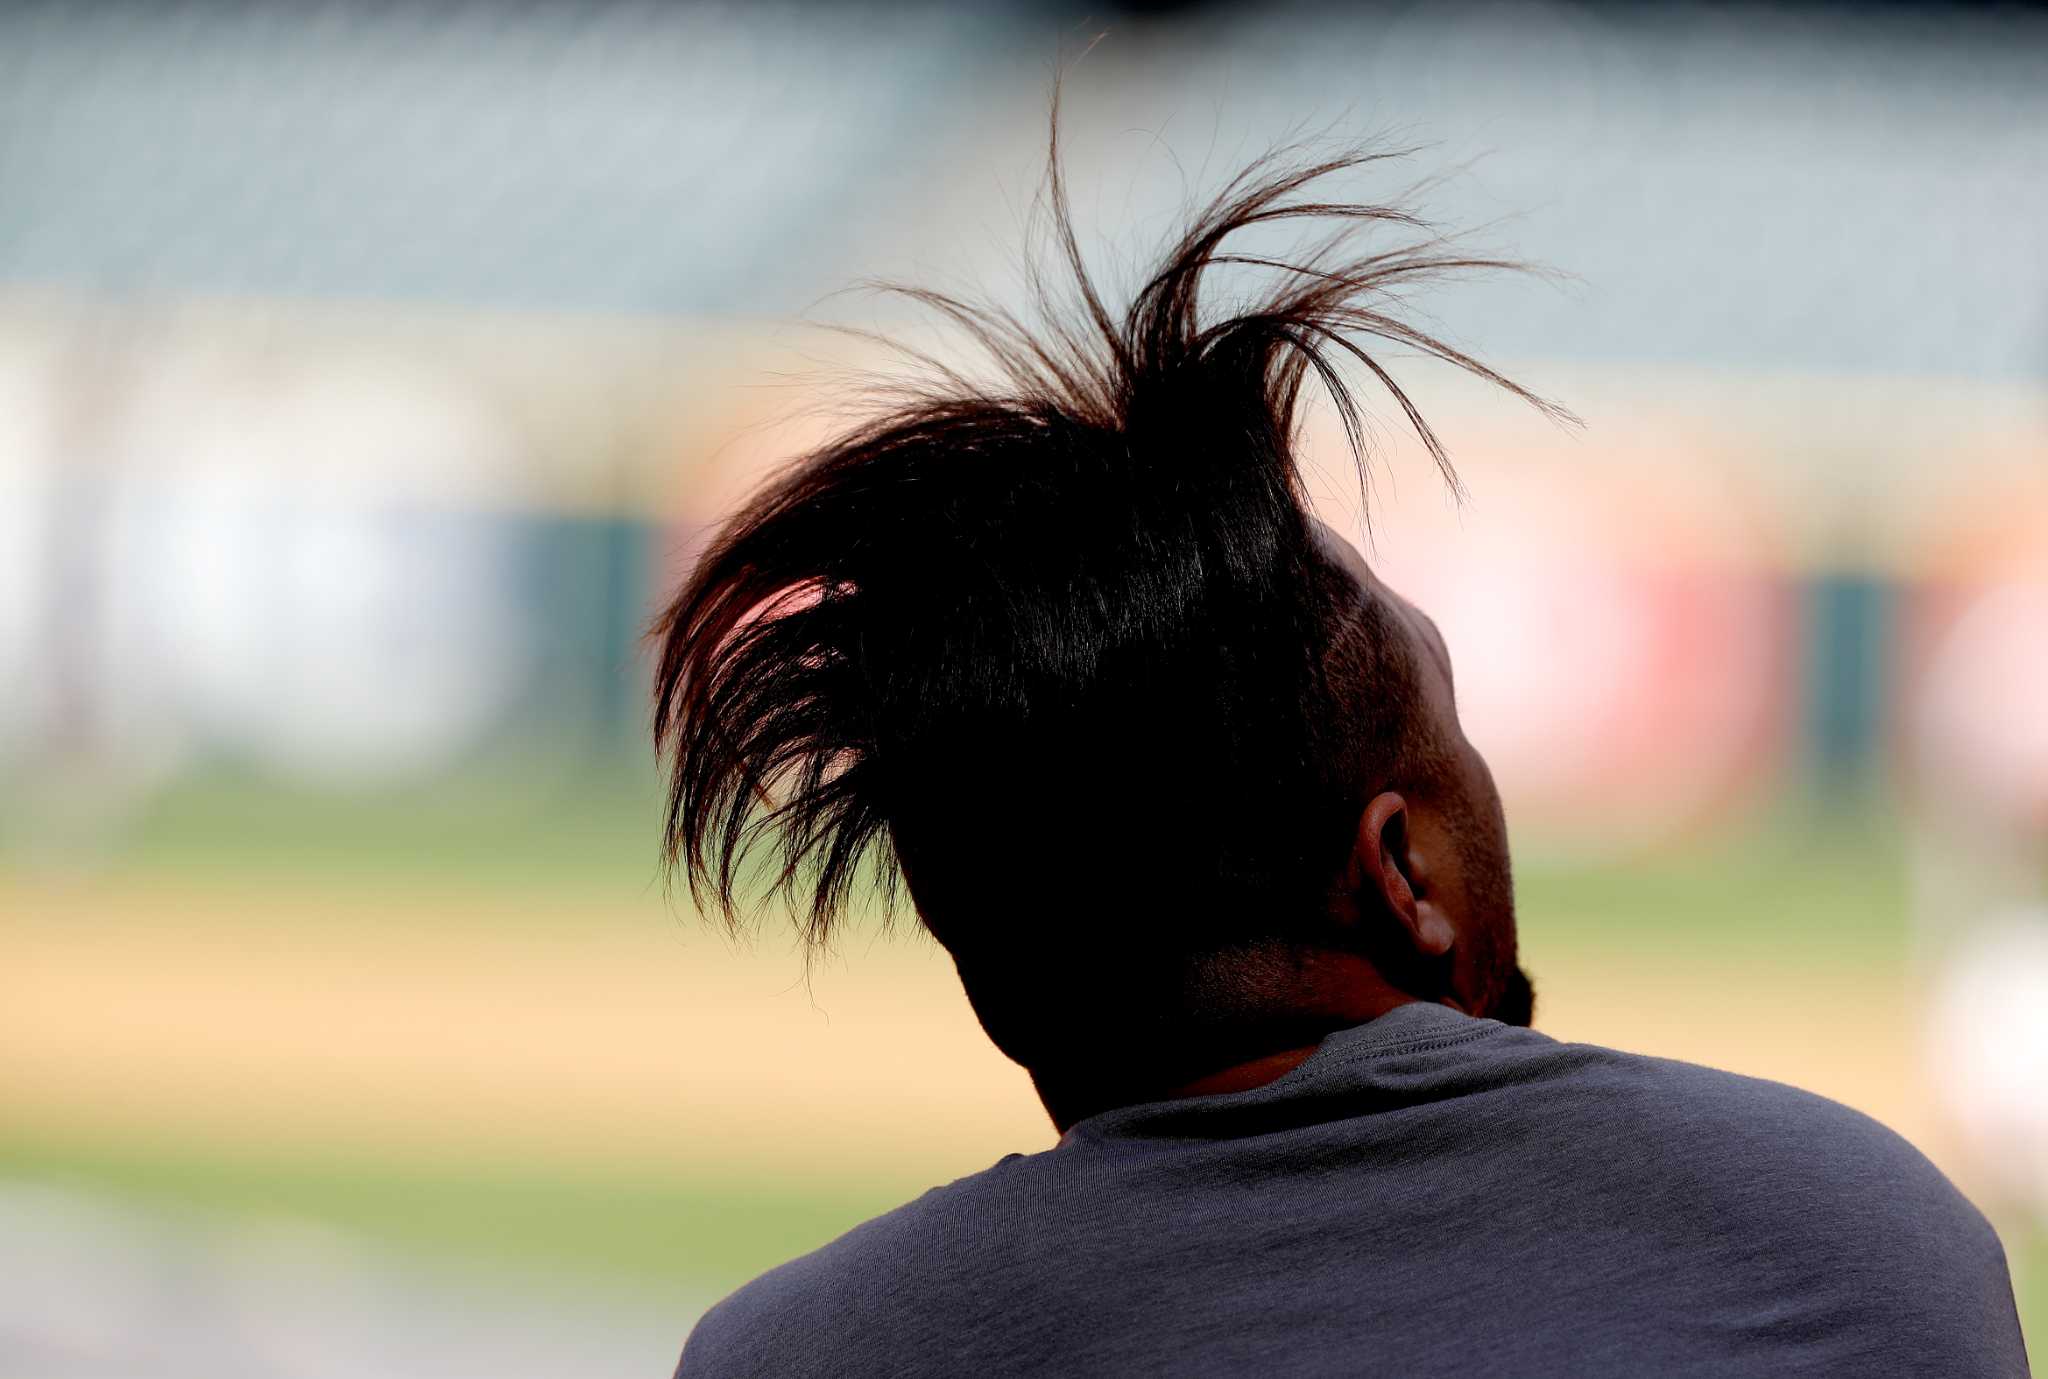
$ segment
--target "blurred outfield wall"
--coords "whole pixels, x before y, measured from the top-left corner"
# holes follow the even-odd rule
[[[771,7],[749,13],[625,5],[457,10],[331,6],[317,21],[228,4],[154,6],[1,6],[0,397],[4,396],[0,744],[10,760],[96,748],[159,775],[237,755],[317,778],[427,777],[508,742],[633,738],[637,631],[698,533],[823,419],[776,426],[818,402],[818,359],[845,360],[794,316],[926,334],[876,301],[827,295],[878,272],[1012,294],[1053,63],[1091,38],[1038,11]],[[1608,693],[1643,703],[1641,742],[1712,738],[1749,773],[1859,790],[1910,746],[1912,700],[1958,603],[2040,560],[2040,377],[2048,356],[2042,24],[2020,12],[1401,7],[1351,12],[1215,6],[1122,21],[1069,73],[1071,179],[1105,279],[1122,286],[1176,210],[1246,157],[1292,135],[1381,136],[1422,150],[1354,191],[1383,196],[1450,169],[1424,208],[1569,278],[1450,284],[1426,304],[1453,332],[1588,416],[1572,441],[1444,379],[1419,380],[1474,478],[1469,553],[1402,552],[1437,517],[1412,456],[1392,456],[1389,569],[1417,587],[1451,580],[1471,659],[1589,676],[1486,711],[1503,745]],[[1591,776],[1532,799],[1582,795],[1596,833],[1640,812]],[[1505,608],[1495,566],[1541,567],[1524,607]],[[1683,593],[1632,577],[1647,565],[1708,572]],[[1544,655],[1553,628],[1582,654]]]

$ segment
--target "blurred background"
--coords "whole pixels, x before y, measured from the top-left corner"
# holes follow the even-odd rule
[[[695,1314],[745,1278],[931,1185],[1052,1141],[1024,1076],[987,1047],[931,945],[864,933],[809,975],[780,927],[734,947],[662,888],[640,632],[710,524],[772,464],[827,433],[832,370],[874,362],[806,321],[930,335],[879,300],[830,294],[874,274],[1013,296],[1056,67],[1105,34],[1065,78],[1075,208],[1105,282],[1126,289],[1180,211],[1265,147],[1300,133],[1389,137],[1422,150],[1343,189],[1382,199],[1435,172],[1425,209],[1564,276],[1449,286],[1418,304],[1449,334],[1586,418],[1580,434],[1398,357],[1473,492],[1458,508],[1388,417],[1369,556],[1446,629],[1470,734],[1496,765],[1514,826],[1525,951],[1550,1032],[1795,1082],[1878,1116],[1947,1169],[2002,1230],[2036,1355],[2048,1320],[2048,170],[2048,15],[1998,6],[1154,5],[1082,19],[1055,7],[331,3],[0,4],[0,1276],[0,1373],[41,1377],[665,1374]],[[1332,521],[1360,526],[1335,448],[1318,436],[1310,459]]]

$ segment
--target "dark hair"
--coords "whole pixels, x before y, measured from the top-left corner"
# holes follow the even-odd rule
[[[1310,199],[1312,183],[1399,154],[1367,148],[1307,162],[1297,148],[1259,159],[1198,213],[1121,315],[1111,313],[1084,266],[1061,177],[1057,107],[1044,197],[1058,275],[1029,267],[1035,320],[919,287],[893,287],[958,326],[994,367],[988,384],[921,354],[928,378],[878,417],[795,462],[722,527],[659,622],[654,734],[671,761],[666,846],[697,900],[736,922],[750,878],[794,904],[805,938],[821,946],[865,880],[893,901],[903,881],[925,926],[954,954],[984,1022],[1007,1052],[1031,1063],[1030,1020],[1004,1003],[1052,974],[1128,972],[1136,961],[1194,958],[1294,932],[1321,912],[1364,801],[1406,750],[1415,728],[1413,667],[1386,614],[1316,547],[1295,453],[1307,384],[1331,400],[1366,482],[1366,419],[1341,366],[1356,365],[1386,389],[1454,488],[1451,463],[1421,412],[1363,340],[1387,342],[1457,365],[1553,413],[1555,408],[1393,312],[1403,289],[1436,276],[1515,266],[1465,254],[1402,206]],[[1241,231],[1283,222],[1321,222],[1322,236],[1289,260],[1228,247]],[[1217,268],[1257,289],[1225,312],[1208,302]],[[774,870],[754,879],[745,860],[759,848]]]

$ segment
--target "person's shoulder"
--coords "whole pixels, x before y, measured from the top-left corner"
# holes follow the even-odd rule
[[[1712,1154],[1731,1167],[1743,1165],[1780,1175],[1810,1172],[1843,1190],[1876,1176],[1898,1185],[1912,1183],[1931,1191],[1954,1194],[1945,1176],[1906,1139],[1870,1116],[1835,1100],[1783,1083],[1681,1061],[1582,1044],[1556,1046],[1573,1061],[1587,1114],[1605,1120],[1616,1137],[1653,1153],[1657,1148],[1691,1161]]]
[[[1887,1303],[1899,1325],[1986,1327],[1990,1335],[2010,1326],[2011,1294],[2003,1248],[1988,1220],[1918,1148],[1876,1119],[1833,1100],[1785,1084],[1688,1063],[1579,1044],[1560,1044],[1518,1030],[1508,1041],[1557,1070],[1551,1093],[1567,1100],[1587,1157],[1601,1159],[1600,1174],[1633,1194],[1636,1207],[1668,1211],[1692,1239],[1722,1238],[1734,1255],[1766,1255],[1776,1268],[1835,1278]]]
[[[905,1276],[945,1253],[944,1242],[980,1211],[975,1201],[1003,1169],[1007,1161],[939,1188],[859,1225],[825,1245],[766,1272],[710,1308],[689,1333],[676,1374],[679,1379],[736,1379],[740,1376],[775,1376],[780,1379],[880,1371],[854,1352],[860,1336],[882,1334],[876,1324],[893,1299],[917,1292],[918,1280]]]
[[[1587,1044],[1560,1042],[1527,1030],[1502,1030],[1494,1043],[1505,1066],[1524,1065],[1510,1080],[1534,1082],[1548,1106],[1585,1130],[1604,1152],[1619,1150],[1642,1165],[1743,1180],[1746,1175],[1764,1175],[1781,1186],[1799,1183],[1828,1195],[1853,1194],[1876,1181],[1938,1198],[1976,1215],[1937,1168],[1908,1141],[1868,1115],[1825,1097],[1782,1083],[1685,1062]]]

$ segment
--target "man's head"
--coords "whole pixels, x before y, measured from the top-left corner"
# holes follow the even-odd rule
[[[1310,181],[1371,160],[1363,155],[1293,170],[1269,161],[1246,171],[1193,223],[1121,315],[1107,309],[1080,262],[1054,155],[1048,198],[1068,299],[1034,278],[1046,320],[1029,329],[1011,316],[919,290],[914,295],[965,327],[998,370],[981,386],[956,374],[799,462],[727,523],[659,623],[656,731],[672,762],[668,847],[697,895],[734,916],[756,854],[773,863],[763,882],[800,904],[808,938],[823,944],[863,880],[906,889],[922,923],[950,952],[985,1030],[1035,1077],[1055,1115],[1164,1090],[1236,1059],[1289,1048],[1411,998],[1527,1021],[1530,989],[1517,969],[1504,823],[1489,773],[1458,727],[1448,653],[1430,620],[1379,581],[1352,545],[1307,514],[1297,462],[1303,386],[1320,384],[1364,461],[1362,414],[1337,365],[1355,362],[1388,389],[1449,476],[1437,438],[1361,339],[1393,340],[1549,405],[1388,313],[1397,290],[1432,275],[1494,265],[1453,254],[1401,209],[1297,200]],[[1333,223],[1315,250],[1291,264],[1224,248],[1237,231],[1300,218]],[[1219,273],[1264,274],[1264,288],[1226,314],[1208,308]],[[1411,242],[1364,248],[1357,234],[1391,227]]]

